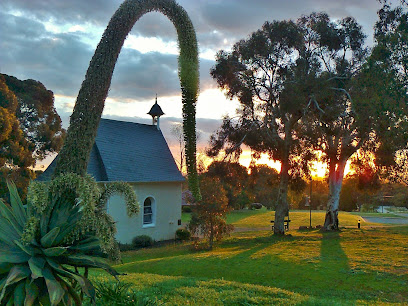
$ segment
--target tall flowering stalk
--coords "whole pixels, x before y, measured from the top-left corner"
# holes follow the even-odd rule
[[[195,122],[196,104],[199,87],[199,71],[198,48],[195,30],[191,21],[185,10],[173,0],[126,0],[113,15],[104,33],[91,61],[84,80],[80,89],[71,119],[64,145],[60,153],[54,174],[54,178],[61,174],[70,172],[82,175],[86,173],[87,165],[105,102],[111,82],[113,71],[122,47],[127,36],[138,19],[148,12],[157,11],[162,13],[169,18],[176,28],[180,53],[178,61],[180,82],[182,94],[184,135],[186,142],[186,161],[189,179],[189,187],[195,197],[200,198],[196,166],[196,137]]]

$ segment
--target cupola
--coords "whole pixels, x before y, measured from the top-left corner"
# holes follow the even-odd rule
[[[157,125],[157,129],[160,130],[160,127],[159,122],[160,116],[164,115],[164,113],[159,105],[158,106],[157,99],[157,93],[155,103],[147,114],[151,115],[152,117],[152,125]]]

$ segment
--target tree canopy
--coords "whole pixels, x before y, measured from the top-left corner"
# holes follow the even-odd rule
[[[47,154],[58,151],[61,147],[65,131],[61,128],[61,120],[54,107],[54,99],[52,91],[47,90],[40,82],[32,80],[21,81],[14,77],[1,74],[0,79],[0,150],[0,194],[4,197],[7,193],[6,178],[12,179],[17,185],[20,190],[20,193],[24,196],[30,179],[34,176],[32,169],[37,160],[43,159]]]

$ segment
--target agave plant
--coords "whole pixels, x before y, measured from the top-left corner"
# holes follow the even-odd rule
[[[81,203],[72,203],[73,197],[68,195],[51,198],[50,202],[41,215],[37,215],[31,202],[24,206],[13,183],[8,183],[10,195],[10,205],[0,201],[0,304],[13,305],[81,305],[84,293],[94,301],[95,291],[85,272],[82,276],[77,269],[101,268],[116,276],[118,273],[96,255],[100,249],[100,242],[95,236],[83,235],[73,242],[67,238],[76,227],[83,216]]]

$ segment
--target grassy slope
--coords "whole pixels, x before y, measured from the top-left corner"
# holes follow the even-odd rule
[[[116,266],[117,270],[131,274],[122,277],[124,281],[133,283],[142,298],[151,299],[178,305],[193,304],[229,304],[233,305],[272,304],[363,304],[403,303],[408,300],[408,227],[399,227],[377,228],[366,227],[361,230],[353,229],[346,229],[339,233],[321,233],[315,230],[302,232],[290,230],[291,237],[276,238],[268,231],[244,232],[234,234],[211,251],[202,251],[192,252],[189,245],[174,245],[131,252],[123,253],[124,264]],[[244,218],[235,218],[235,225],[243,224],[247,227],[263,227],[265,216],[269,223],[270,212],[260,212]],[[295,212],[291,214],[292,223],[308,221],[308,213]],[[354,224],[359,217],[345,213],[340,220],[343,224],[349,222]]]

